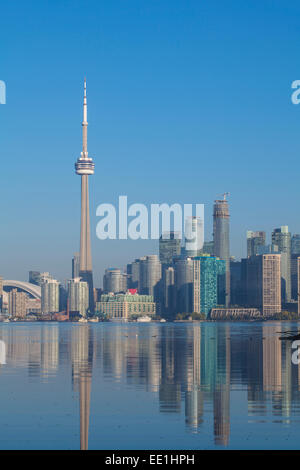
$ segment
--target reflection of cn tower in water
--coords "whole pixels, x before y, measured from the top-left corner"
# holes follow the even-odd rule
[[[92,370],[93,347],[90,335],[91,331],[88,325],[75,325],[72,329],[72,374],[74,389],[79,390],[80,402],[80,450],[88,450],[89,414],[90,416],[90,396],[91,392]]]

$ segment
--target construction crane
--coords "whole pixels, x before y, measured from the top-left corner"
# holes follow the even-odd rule
[[[226,192],[220,195],[223,197],[223,201],[224,201],[228,200],[225,198],[231,194],[228,192]]]

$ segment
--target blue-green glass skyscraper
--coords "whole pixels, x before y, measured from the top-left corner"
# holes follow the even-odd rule
[[[220,304],[225,304],[225,286],[226,264],[226,260],[221,260],[216,257],[205,255],[193,258],[194,262],[200,262],[200,312],[208,315],[212,308]],[[194,289],[194,295],[195,293],[195,287]],[[196,300],[194,299],[194,305]]]

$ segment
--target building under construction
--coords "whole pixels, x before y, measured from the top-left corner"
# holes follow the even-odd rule
[[[221,259],[226,261],[226,306],[230,305],[230,255],[229,232],[229,209],[228,202],[226,196],[230,193],[223,193],[223,199],[215,200],[214,204],[213,217],[213,228],[214,250],[214,255]]]

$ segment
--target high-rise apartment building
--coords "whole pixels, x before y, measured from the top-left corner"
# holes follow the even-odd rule
[[[201,283],[202,279],[201,266],[201,258],[194,257],[192,261],[193,265],[192,291],[192,295],[191,310],[192,313],[201,313]]]
[[[291,234],[288,230],[288,226],[282,226],[276,229],[272,233],[272,243],[278,246],[279,253],[281,254],[281,272],[282,294],[282,302],[290,302],[291,298]]]
[[[127,274],[123,273],[120,269],[116,268],[109,268],[105,270],[105,273],[103,277],[103,289],[104,293],[115,293],[126,292],[127,290]]]
[[[138,289],[139,291],[140,275],[140,259],[137,259],[133,262],[128,264],[127,267],[127,287],[130,288]]]
[[[41,286],[44,281],[49,279],[53,279],[49,272],[30,271],[29,272],[29,282],[36,285]]]
[[[185,223],[184,233],[185,239],[185,243],[183,252],[185,256],[199,256],[203,248],[204,238],[204,223],[202,218],[200,217],[191,216],[186,218]]]
[[[172,264],[173,258],[179,256],[181,251],[181,244],[180,233],[172,231],[170,232],[164,232],[161,236],[159,240],[159,258],[162,266],[168,266]]]
[[[291,239],[291,295],[293,300],[298,300],[298,258],[300,255],[300,235],[298,234],[294,234]]]
[[[173,267],[167,267],[163,272],[163,308],[163,313],[166,313],[170,315],[174,313],[175,311],[175,271]]]
[[[87,311],[89,307],[89,286],[87,282],[79,280],[81,278],[71,279],[68,283],[68,295],[69,309],[70,315],[77,315],[86,316]]]
[[[215,257],[207,255],[204,255],[199,257],[193,258],[194,269],[193,278],[193,312],[209,314],[211,309],[221,304],[225,304],[225,295],[220,295],[222,289],[225,290],[226,262],[225,260],[221,260]]]
[[[230,294],[231,301],[231,305],[240,306],[238,305],[243,305],[244,299],[243,295],[242,272],[242,261],[235,261],[231,260],[230,263],[230,273],[231,281],[230,279],[231,295]]]
[[[291,257],[291,297],[294,301],[298,299],[298,258],[300,254],[293,254],[292,252]]]
[[[40,278],[40,274],[42,274],[38,271],[29,271],[29,283],[31,283],[36,285],[40,285],[39,282]]]
[[[79,275],[83,281],[88,284],[89,296],[89,309],[92,313],[94,310],[93,280],[92,265],[91,245],[90,234],[90,225],[89,202],[89,190],[88,181],[89,175],[94,175],[94,164],[92,158],[88,157],[87,136],[87,129],[88,125],[87,118],[87,106],[86,85],[86,81],[84,81],[84,95],[83,114],[82,131],[83,143],[81,155],[78,159],[75,165],[76,174],[81,175],[81,220],[80,243],[80,270]]]
[[[57,280],[53,279],[45,279],[41,285],[41,310],[42,314],[48,314],[55,313],[59,312],[59,294],[60,284]]]
[[[0,312],[2,312],[3,294],[3,278],[4,277],[0,276]]]
[[[193,302],[192,304],[193,285],[194,271],[194,267],[192,258],[181,257],[176,259],[175,260],[175,279],[176,301],[176,313],[185,313],[192,312]]]
[[[292,254],[296,254],[300,255],[300,234],[294,234],[291,239],[291,252]]]
[[[263,231],[247,231],[247,257],[253,256],[257,254],[258,254],[258,247],[264,246],[266,241],[266,233]]]
[[[162,276],[162,265],[157,255],[150,255],[142,257],[127,265],[127,288],[137,289],[139,294],[149,295],[153,295],[156,301],[158,301],[161,294],[161,283],[160,283]]]
[[[214,242],[212,241],[204,241],[203,247],[201,251],[203,254],[207,254],[213,256],[214,256]]]
[[[80,269],[80,255],[79,253],[75,253],[72,259],[72,277],[73,279],[79,277]]]
[[[246,278],[247,300],[247,305],[249,306],[258,308],[264,316],[271,316],[277,313],[281,312],[281,261],[280,259],[282,255],[278,254],[265,254],[250,257],[246,261],[247,269]]]
[[[297,295],[298,299],[298,314],[300,317],[300,257],[298,257],[298,261],[297,265],[298,269],[298,291]]]
[[[59,312],[67,311],[67,307],[68,307],[67,303],[68,297],[68,291],[66,283],[62,284],[59,284]]]
[[[226,261],[209,255],[202,255],[198,257],[188,258],[181,257],[175,260],[175,278],[176,300],[175,313],[203,313],[208,315],[211,309],[216,306],[225,304],[225,287]]]
[[[277,245],[273,244],[269,244],[265,245],[259,245],[255,248],[257,249],[257,253],[255,253],[259,255],[268,254],[279,254],[279,250]]]
[[[27,294],[24,292],[20,292],[19,293],[17,289],[12,289],[8,294],[8,313],[10,316],[22,318],[26,316],[27,298]]]
[[[214,204],[213,219],[213,229],[214,251],[214,255],[219,258],[226,261],[226,306],[230,305],[230,253],[229,230],[229,211],[228,202],[226,199],[226,194],[224,194],[224,198],[221,200],[216,200]]]
[[[162,272],[161,263],[157,255],[149,255],[140,259],[140,272],[139,293],[142,294],[151,295],[154,297],[155,301],[159,301],[160,289],[160,281],[162,276]]]

